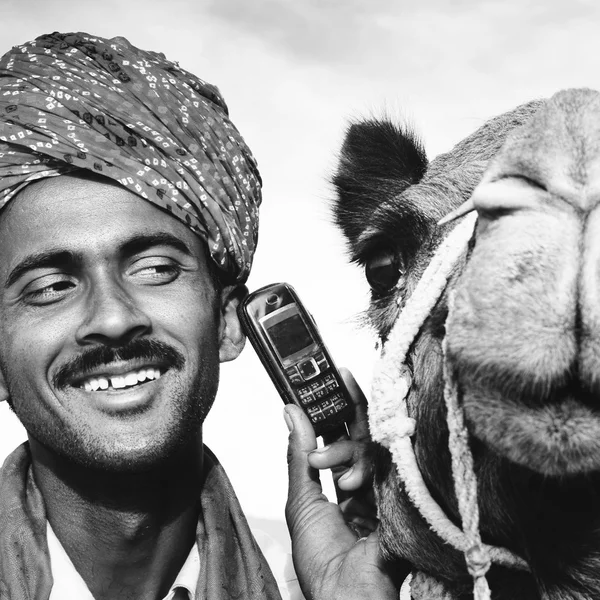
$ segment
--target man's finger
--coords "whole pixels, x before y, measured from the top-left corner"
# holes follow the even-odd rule
[[[340,372],[349,391],[355,406],[355,416],[352,422],[348,423],[348,427],[350,438],[355,441],[369,441],[370,437],[368,421],[368,403],[366,398],[360,387],[349,370],[345,368],[340,368]]]
[[[364,485],[370,484],[372,477],[372,464],[368,453],[366,444],[359,444],[349,441],[340,441],[333,444],[316,449],[309,453],[307,458],[311,467],[321,470],[326,469],[332,469],[334,481],[341,490],[348,491],[359,489]]]
[[[323,434],[323,440],[326,445],[342,440],[352,439],[354,441],[365,441],[369,439],[368,417],[367,413],[368,405],[366,398],[352,374],[348,369],[341,367],[339,371],[350,394],[350,398],[354,406],[354,419],[346,425],[342,425],[334,431],[328,432]]]

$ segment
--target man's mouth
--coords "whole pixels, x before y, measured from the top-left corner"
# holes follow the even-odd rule
[[[95,375],[82,380],[79,387],[89,392],[118,390],[140,386],[146,382],[156,380],[161,377],[161,370],[158,368],[149,367],[130,371],[117,375]]]

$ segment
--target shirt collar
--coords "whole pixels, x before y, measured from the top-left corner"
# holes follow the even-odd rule
[[[200,573],[200,556],[197,544],[195,542],[185,562],[179,572],[169,592],[164,600],[171,600],[174,598],[177,588],[187,589],[189,600],[194,600]]]
[[[78,598],[78,600],[95,600],[87,586],[79,574],[51,527],[47,521],[47,537],[51,569],[54,582],[49,600],[64,600],[64,598]],[[200,557],[197,544],[195,543],[164,600],[174,600],[178,589],[186,589],[188,599],[193,600],[195,597],[197,584],[200,573]]]

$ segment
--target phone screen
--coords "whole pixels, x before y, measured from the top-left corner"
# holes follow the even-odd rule
[[[314,340],[302,318],[295,304],[291,304],[262,319],[261,320],[262,327],[279,357],[283,361],[309,347],[314,344]]]
[[[282,360],[296,353],[309,346],[313,343],[313,339],[299,314],[295,314],[286,319],[275,324],[267,328],[267,332],[277,352]]]

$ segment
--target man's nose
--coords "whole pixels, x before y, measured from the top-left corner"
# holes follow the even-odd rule
[[[149,332],[151,328],[151,322],[150,318],[123,286],[114,281],[109,282],[105,280],[100,284],[92,285],[88,292],[84,310],[86,314],[76,332],[77,341],[82,344],[97,344],[122,345],[137,337]]]

